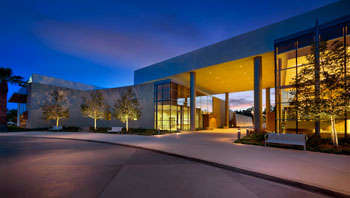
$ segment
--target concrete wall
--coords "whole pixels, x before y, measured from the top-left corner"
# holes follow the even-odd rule
[[[209,128],[216,128],[223,127],[225,122],[225,101],[215,97],[213,97],[213,113],[211,117],[210,118],[209,124]]]
[[[30,83],[37,83],[55,86],[61,87],[74,89],[79,90],[89,90],[104,89],[101,87],[99,87],[71,81],[67,80],[60,79],[52,77],[42,75],[38,74],[32,74],[32,75],[29,80]]]
[[[80,106],[82,103],[82,97],[89,97],[92,91],[84,91],[71,89],[36,83],[31,83],[28,87],[28,101],[27,99],[28,117],[27,128],[32,128],[49,127],[55,125],[55,121],[46,121],[41,119],[42,112],[40,107],[46,102],[50,102],[50,95],[53,90],[62,90],[67,96],[67,103],[66,107],[68,107],[70,112],[70,118],[60,120],[60,125],[67,126],[75,126],[79,127],[88,126],[93,126],[93,119],[84,117],[81,115]],[[142,108],[142,114],[139,120],[129,122],[129,128],[153,128],[154,122],[154,87],[153,83],[148,83],[132,86],[130,86],[135,92]],[[128,87],[123,87],[119,88],[103,89],[97,91],[103,94],[108,105],[112,107],[116,101],[124,91],[126,91]],[[110,120],[97,120],[97,127],[125,126],[125,124],[113,118]]]
[[[252,117],[247,116],[239,114],[236,114],[235,112],[235,116],[236,126],[239,127],[253,127],[253,121]]]

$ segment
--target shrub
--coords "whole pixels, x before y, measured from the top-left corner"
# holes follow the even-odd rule
[[[309,137],[309,138],[307,142],[307,150],[311,151],[329,153],[350,155],[350,138],[340,138],[339,141],[339,145],[338,147],[334,147],[330,138],[322,138],[320,135],[314,134]],[[265,133],[254,133],[239,139],[241,140],[236,140],[235,143],[249,144],[254,145],[264,145],[264,137]],[[271,147],[275,147],[289,149],[303,149],[299,146],[292,145],[274,144],[270,144]]]
[[[48,128],[23,128],[15,126],[8,126],[8,132],[16,132],[31,131],[48,131]]]
[[[66,126],[68,127],[63,126],[63,131],[70,132],[79,132],[80,131],[80,127],[70,126]]]
[[[266,133],[249,133],[249,135],[247,136],[245,136],[239,140],[236,140],[235,143],[251,144],[256,145],[264,145],[264,139],[265,141],[264,137]]]
[[[95,130],[94,127],[90,127],[89,131],[98,132],[102,133],[106,133],[109,131],[107,130],[111,128],[105,127],[97,127]]]
[[[318,134],[312,134],[314,135],[310,136],[307,142],[308,147],[309,146],[314,146],[312,147],[317,146],[321,144],[322,144],[322,139],[320,135]]]
[[[339,139],[339,144],[342,145],[350,145],[350,137],[348,136],[345,138],[343,138]]]

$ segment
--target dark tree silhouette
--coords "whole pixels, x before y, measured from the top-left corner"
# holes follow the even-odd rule
[[[7,131],[7,99],[8,87],[8,83],[15,84],[22,86],[24,86],[25,82],[23,81],[23,77],[19,76],[16,76],[12,74],[12,70],[13,69],[9,68],[0,67],[0,114],[0,131]]]

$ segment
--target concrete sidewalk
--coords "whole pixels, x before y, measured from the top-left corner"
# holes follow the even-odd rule
[[[222,130],[191,132],[154,136],[122,135],[102,134],[96,133],[42,132],[1,133],[0,136],[19,136],[42,137],[68,138],[75,139],[91,140],[123,144],[152,149],[217,163],[242,169],[302,183],[326,189],[348,195],[350,195],[350,156],[338,155],[305,151],[246,145],[232,143],[236,138],[236,132],[232,129],[227,130]]]

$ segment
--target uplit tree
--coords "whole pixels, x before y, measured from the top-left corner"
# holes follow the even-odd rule
[[[15,84],[22,86],[26,85],[25,84],[25,82],[23,82],[23,77],[19,76],[12,75],[12,71],[11,68],[8,68],[0,67],[0,131],[7,131],[7,114],[6,116],[7,110],[7,99],[8,87],[8,83]]]
[[[126,123],[126,131],[128,131],[128,126],[129,120],[136,120],[140,118],[142,111],[139,102],[135,93],[131,88],[128,88],[126,92],[122,94],[120,98],[118,99],[114,105],[113,110],[113,116],[124,123]]]
[[[331,124],[331,134],[333,145],[338,147],[338,140],[336,128],[336,119],[340,118],[344,119],[345,111],[349,109],[349,92],[346,92],[345,87],[350,87],[350,76],[346,75],[346,66],[348,71],[350,71],[349,65],[345,66],[345,58],[349,56],[344,47],[344,43],[337,40],[330,43],[324,41],[319,43],[319,64],[320,68],[319,73],[319,81],[315,76],[315,67],[317,59],[315,57],[315,45],[312,45],[310,54],[306,57],[308,64],[300,69],[296,77],[292,79],[292,91],[290,92],[294,97],[290,104],[296,109],[301,119],[308,120],[314,120],[318,121],[323,120],[330,120]],[[319,91],[316,90],[315,85],[319,84]]]
[[[69,118],[69,109],[63,106],[67,103],[65,102],[67,102],[65,93],[62,91],[58,91],[56,90],[51,93],[51,101],[43,105],[42,104],[41,110],[42,108],[42,116],[41,118],[45,120],[56,120],[56,126],[59,126],[59,121],[60,119]]]
[[[103,96],[102,93],[95,91],[97,92],[93,92],[90,94],[90,98],[83,97],[83,104],[81,104],[81,111],[83,116],[86,117],[92,118],[94,121],[94,128],[96,131],[96,121],[99,120],[107,119],[108,117],[108,105],[106,104]]]

